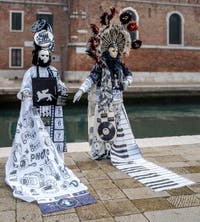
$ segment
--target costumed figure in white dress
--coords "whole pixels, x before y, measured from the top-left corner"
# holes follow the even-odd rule
[[[62,106],[66,105],[67,89],[65,85],[61,80],[57,69],[51,65],[51,54],[54,50],[54,38],[51,27],[44,19],[40,19],[33,24],[31,30],[34,34],[34,46],[32,62],[34,65],[25,72],[21,88],[17,96],[21,101],[20,115],[18,120],[15,137],[13,142],[12,149],[6,164],[6,176],[5,181],[13,190],[13,195],[18,198],[22,199],[29,202],[36,200],[40,208],[43,213],[48,213],[69,208],[83,205],[95,202],[93,198],[88,194],[87,187],[83,185],[75,175],[64,164],[63,152],[67,151],[64,138],[64,132],[63,113]]]
[[[184,179],[179,183],[169,179],[171,175],[167,178],[162,178],[162,172],[169,173],[166,170],[145,160],[142,156],[133,134],[123,102],[123,93],[131,84],[133,80],[132,72],[123,64],[120,58],[123,54],[128,55],[130,49],[139,49],[142,43],[140,40],[134,39],[135,35],[131,34],[138,30],[137,24],[134,20],[134,10],[130,7],[120,10],[119,17],[119,24],[112,24],[111,20],[116,13],[115,9],[111,8],[110,13],[104,13],[101,17],[101,28],[94,24],[91,25],[93,35],[89,40],[88,45],[87,54],[95,59],[96,63],[92,69],[89,75],[80,87],[74,97],[74,102],[79,101],[81,97],[84,93],[88,92],[88,130],[91,159],[99,160],[105,158],[110,158],[113,165],[148,186],[157,191],[181,186],[184,184],[189,184],[192,182]],[[153,168],[158,170],[152,171]]]

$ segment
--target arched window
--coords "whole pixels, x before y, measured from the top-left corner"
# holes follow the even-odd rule
[[[183,44],[183,37],[182,35],[183,31],[182,28],[183,30],[182,22],[183,24],[182,18],[179,13],[174,13],[169,16],[169,34],[168,38],[169,40],[169,44]]]

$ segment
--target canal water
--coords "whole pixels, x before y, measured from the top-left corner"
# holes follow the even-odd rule
[[[182,103],[180,104],[125,104],[125,105],[134,134],[136,138],[159,137],[187,135],[195,135],[200,134],[200,104],[193,103],[185,104]],[[66,141],[69,142],[78,142],[87,141],[87,104],[69,104],[71,105],[64,108],[64,118]],[[12,142],[15,132],[17,121],[19,114],[19,106],[16,105],[4,107],[1,104],[0,115],[0,147],[4,147],[11,146]]]

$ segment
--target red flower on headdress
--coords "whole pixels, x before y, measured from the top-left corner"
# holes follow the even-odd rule
[[[129,24],[127,26],[127,30],[130,32],[134,32],[138,30],[138,27],[135,21],[133,21],[129,22]]]

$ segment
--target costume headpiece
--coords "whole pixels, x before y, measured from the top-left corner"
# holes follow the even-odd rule
[[[31,30],[34,34],[34,42],[36,46],[38,46],[43,49],[47,49],[52,52],[54,51],[55,46],[54,41],[54,37],[52,33],[52,28],[50,24],[44,19],[39,19],[32,25]]]
[[[88,42],[88,47],[86,51],[88,55],[95,59],[97,63],[101,63],[101,58],[102,53],[108,50],[110,46],[114,44],[118,49],[121,54],[128,54],[131,48],[135,49],[140,47],[142,42],[140,40],[132,39],[131,38],[131,32],[134,32],[138,30],[138,27],[136,23],[133,19],[134,17],[134,13],[133,9],[129,7],[122,10],[121,11],[119,15],[119,19],[121,24],[111,24],[111,21],[117,12],[114,7],[110,9],[110,13],[104,12],[100,19],[101,28],[94,24],[91,24],[92,34]]]

